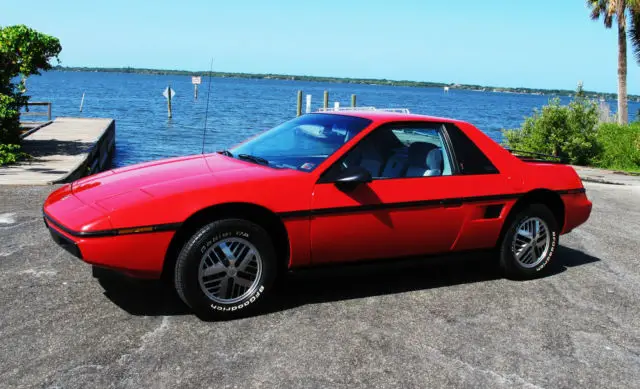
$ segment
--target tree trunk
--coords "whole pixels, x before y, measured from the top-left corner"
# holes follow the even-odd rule
[[[627,89],[627,39],[625,14],[624,9],[618,11],[618,43],[619,47],[618,60],[618,124],[628,124],[628,112]]]

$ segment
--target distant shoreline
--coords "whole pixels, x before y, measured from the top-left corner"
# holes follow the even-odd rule
[[[211,72],[212,77],[227,78],[262,79],[270,79],[304,81],[332,83],[398,86],[430,88],[445,88],[485,92],[494,92],[535,95],[562,96],[569,97],[575,95],[575,90],[523,88],[501,87],[461,84],[451,84],[435,82],[428,82],[400,80],[329,77],[295,75],[244,73],[220,72]],[[126,67],[120,68],[78,67],[70,67],[56,66],[53,70],[61,71],[84,72],[125,73],[159,75],[207,76],[209,71],[195,71],[139,68]],[[603,98],[607,100],[617,100],[617,93],[603,93],[592,91],[584,91],[586,96],[592,98]],[[640,101],[640,95],[628,95],[629,100]]]

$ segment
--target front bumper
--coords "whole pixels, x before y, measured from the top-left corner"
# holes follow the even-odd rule
[[[140,278],[159,278],[162,273],[165,257],[170,243],[176,230],[164,230],[160,229],[149,232],[139,232],[135,229],[128,229],[132,232],[123,235],[109,234],[96,235],[92,233],[82,233],[70,230],[59,222],[49,218],[45,213],[44,220],[45,224],[49,231],[53,240],[60,246],[71,254],[89,264],[100,267],[115,270],[130,276]]]
[[[68,238],[54,228],[51,227],[48,222],[46,217],[44,217],[44,222],[46,227],[47,227],[54,242],[77,258],[82,259],[82,254],[77,244],[72,240]]]

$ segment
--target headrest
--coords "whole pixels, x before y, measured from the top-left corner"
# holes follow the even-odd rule
[[[443,157],[442,152],[440,148],[436,148],[436,149],[431,150],[428,155],[426,160],[427,164],[427,167],[431,170],[443,170]]]
[[[410,165],[414,166],[418,166],[425,167],[426,163],[427,156],[431,150],[435,149],[437,147],[431,143],[423,142],[415,142],[410,145],[408,152],[408,160]]]

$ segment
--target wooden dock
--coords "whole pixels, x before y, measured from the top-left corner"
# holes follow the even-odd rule
[[[111,156],[115,148],[115,120],[108,119],[69,118],[61,117],[29,134],[24,137],[23,144],[24,151],[35,158],[13,165],[0,167],[0,185],[43,185],[70,182],[84,176],[104,170],[109,167]]]

